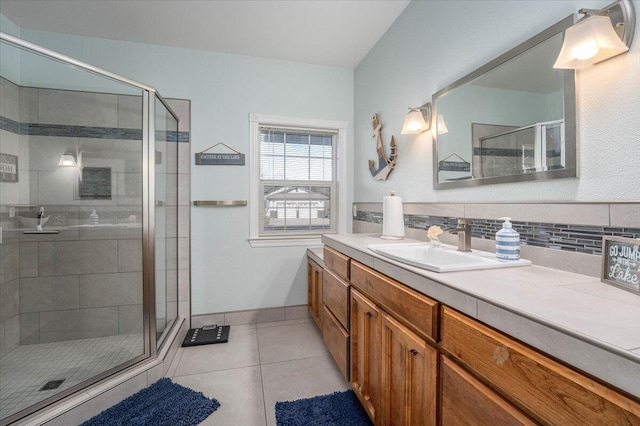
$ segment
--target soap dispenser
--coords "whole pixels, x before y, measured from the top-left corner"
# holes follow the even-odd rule
[[[504,220],[503,226],[501,230],[497,232],[495,237],[496,241],[496,259],[503,261],[517,261],[520,257],[520,252],[519,248],[520,244],[520,235],[512,228],[512,224],[509,217],[502,217],[497,220]]]
[[[89,225],[98,225],[99,223],[99,216],[96,211],[95,208],[89,216]]]

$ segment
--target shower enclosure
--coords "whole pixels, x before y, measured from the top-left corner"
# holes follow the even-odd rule
[[[178,194],[177,162],[178,118],[155,89],[0,33],[0,424],[8,424],[154,355],[178,318],[177,216]]]

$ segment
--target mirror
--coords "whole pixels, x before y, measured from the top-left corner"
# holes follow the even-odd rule
[[[434,188],[441,189],[488,184],[568,177],[576,177],[576,127],[575,70],[554,69],[553,65],[562,45],[564,30],[575,23],[572,15],[549,28],[433,95],[432,129],[434,141]]]

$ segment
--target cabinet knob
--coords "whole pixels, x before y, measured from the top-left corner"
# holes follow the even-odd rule
[[[414,350],[416,349],[412,349],[409,351],[411,355],[415,356],[418,355],[418,351]]]
[[[366,314],[369,318],[373,317],[373,314],[370,312],[366,312]]]

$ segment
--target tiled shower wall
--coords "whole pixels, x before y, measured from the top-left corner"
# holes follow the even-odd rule
[[[491,252],[495,252],[495,234],[502,226],[502,222],[496,218],[507,216],[512,218],[513,226],[521,235],[521,257],[531,260],[535,264],[600,277],[602,236],[620,236],[640,239],[640,202],[624,202],[608,203],[540,202],[536,203],[405,203],[403,207],[406,237],[427,241],[426,230],[432,225],[438,225],[444,228],[456,227],[458,217],[472,219],[472,248]],[[356,214],[353,219],[353,233],[378,233],[382,232],[382,203],[354,203]],[[446,232],[441,238],[446,244],[457,244],[457,236]]]
[[[19,183],[0,182],[1,211],[0,224],[4,229],[0,257],[0,304],[0,355],[22,344],[119,334],[142,332],[141,187],[141,97],[19,87],[3,78],[0,82],[0,152],[18,156]],[[176,302],[181,316],[189,318],[189,125],[190,103],[185,100],[167,100],[180,117],[178,157],[178,166],[167,171],[175,177],[167,179],[176,188],[169,188],[176,196],[179,228],[167,233],[166,249],[177,253],[177,261],[167,265],[169,269],[167,287],[175,290],[169,294],[178,294]],[[74,195],[75,176],[72,169],[56,167],[60,154],[66,151],[76,152],[76,145],[80,147],[85,165],[111,167],[114,174],[112,200],[78,200]],[[59,235],[26,235],[14,230],[21,226],[16,218],[9,218],[8,206],[16,206],[16,216],[43,205],[49,220],[45,227],[61,229]],[[101,224],[125,224],[128,226],[103,229],[69,228],[86,223],[93,208],[98,212]],[[124,154],[117,162],[100,153],[105,147]],[[130,216],[135,214],[136,225],[130,226]]]

